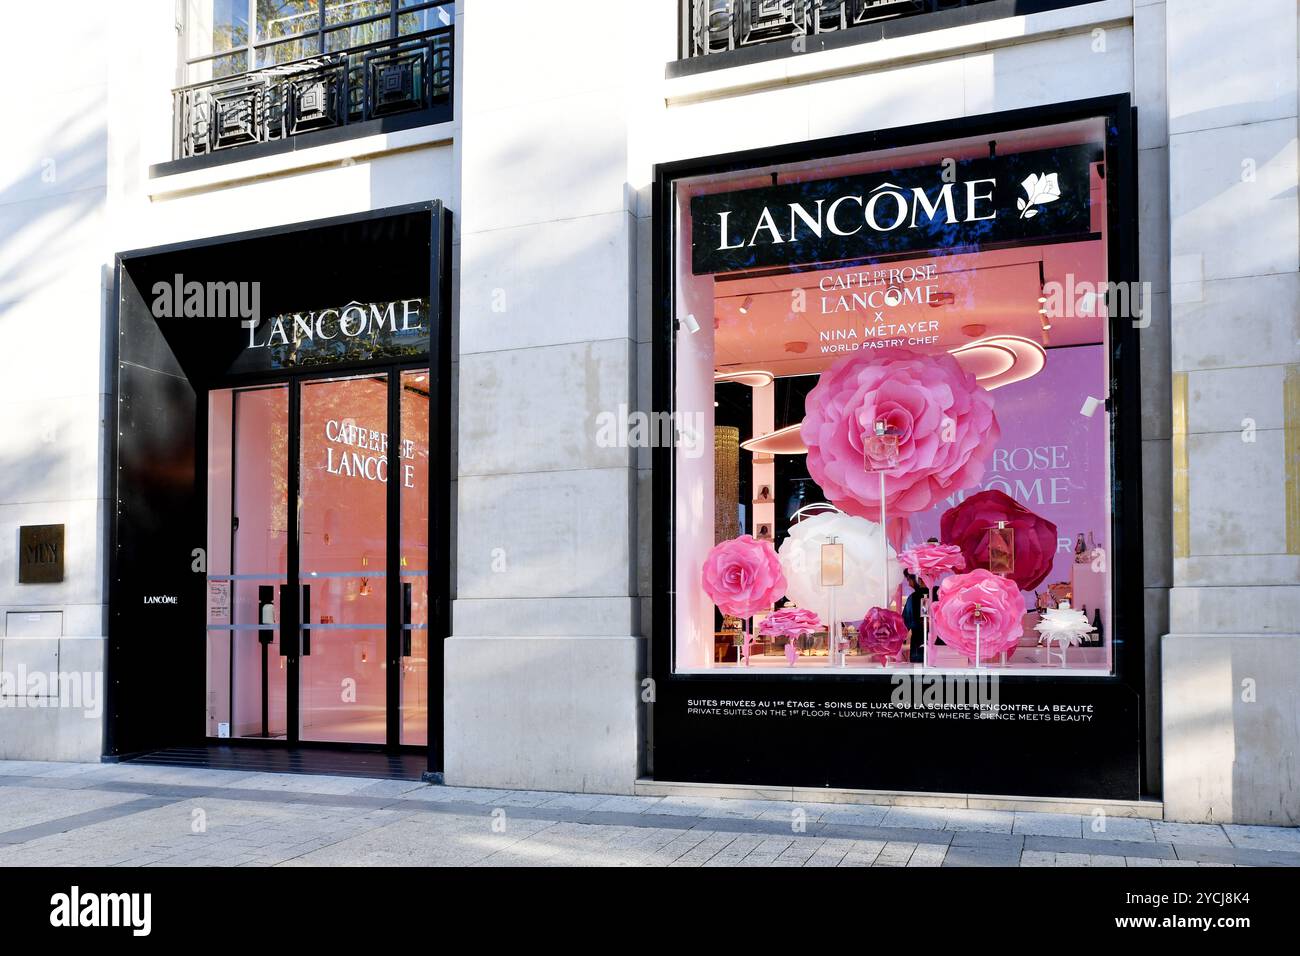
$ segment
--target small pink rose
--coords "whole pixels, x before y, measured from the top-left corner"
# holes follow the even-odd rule
[[[724,614],[742,618],[749,617],[768,608],[785,594],[787,583],[777,555],[771,544],[747,535],[716,544],[706,558],[701,569],[701,585],[709,597]]]
[[[989,660],[1015,648],[1023,633],[1023,618],[1026,612],[1023,596],[1014,581],[981,568],[949,577],[943,583],[931,610],[933,632],[957,652],[972,660],[976,658],[977,626],[980,659]]]
[[[818,615],[814,611],[803,608],[781,608],[764,618],[759,627],[759,633],[770,636],[795,638],[821,630],[823,626]]]
[[[960,548],[954,545],[928,544],[910,549],[899,554],[899,559],[907,570],[918,577],[926,586],[933,587],[945,573],[960,571],[966,569],[966,562]]]

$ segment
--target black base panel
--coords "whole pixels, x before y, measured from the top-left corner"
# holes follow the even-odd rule
[[[212,745],[204,747],[172,748],[156,751],[133,758],[130,762],[151,765],[234,770],[254,772],[291,773],[368,777],[419,781],[427,768],[427,756],[419,753],[394,754],[323,748],[287,748],[281,747]]]
[[[1075,798],[1136,800],[1140,796],[1139,700],[1128,686],[1113,681],[1043,682],[1033,679],[1003,678],[998,685],[997,703],[1033,718],[980,719],[974,714],[912,707],[907,715],[898,715],[888,707],[898,693],[895,681],[884,677],[846,679],[680,678],[660,682],[655,711],[654,777],[659,780],[708,783]],[[1089,708],[1087,720],[1077,719],[1080,707]],[[701,714],[701,706],[718,712]]]

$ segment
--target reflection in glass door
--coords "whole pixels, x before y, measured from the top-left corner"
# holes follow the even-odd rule
[[[400,642],[400,744],[426,745],[428,728],[429,578],[428,532],[429,524],[429,410],[430,388],[429,371],[425,369],[400,372],[400,474],[399,489],[400,537],[399,550],[402,612]]]
[[[300,603],[299,735],[301,740],[383,744],[387,741],[387,701],[388,621],[387,590],[388,376],[384,374],[303,382],[301,386],[298,520]]]
[[[220,738],[237,737],[283,738],[287,731],[287,695],[285,659],[280,652],[280,602],[285,584],[288,553],[288,458],[289,438],[288,385],[211,393],[209,405],[209,490],[207,568],[207,736]]]

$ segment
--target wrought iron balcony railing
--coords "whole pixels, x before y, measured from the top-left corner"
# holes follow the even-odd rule
[[[188,85],[174,90],[173,159],[182,159],[405,113],[443,108],[450,119],[453,77],[453,29],[448,27],[400,38],[352,47],[341,53],[314,56],[232,76]]]
[[[987,3],[991,0],[684,0],[683,24],[688,34],[684,39],[684,56],[694,57],[725,52],[766,43],[784,41],[897,19]]]

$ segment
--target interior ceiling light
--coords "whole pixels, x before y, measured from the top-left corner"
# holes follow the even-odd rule
[[[1046,350],[1038,343],[1025,337],[1012,335],[996,335],[949,351],[967,371],[974,374],[981,385],[988,391],[1030,378],[1040,372],[1046,364]]]
[[[764,387],[772,384],[774,376],[766,370],[758,369],[754,370],[740,370],[724,372],[715,372],[715,383],[729,382],[747,385],[754,388]]]
[[[974,323],[961,326],[961,332],[968,337],[974,338],[983,335],[987,330],[987,326],[979,323]]]
[[[809,344],[805,341],[790,341],[785,343],[784,347],[785,351],[789,353],[800,354],[805,353]]]
[[[746,296],[746,297],[739,308],[740,314],[748,314],[749,309],[751,306],[753,301],[752,296]]]
[[[938,308],[951,305],[955,302],[955,293],[948,291],[943,291],[933,294],[928,303],[931,308]]]
[[[1043,370],[1046,363],[1046,351],[1043,346],[1028,338],[1012,335],[996,335],[950,350],[951,354],[966,371],[971,372],[987,391],[1029,379]],[[755,454],[788,455],[807,454],[807,448],[800,434],[801,424],[795,424],[741,443],[740,448]],[[715,381],[740,381],[757,386],[772,382],[771,373],[759,371],[715,373]],[[761,381],[747,382],[744,377],[761,377]]]
[[[777,430],[766,435],[750,439],[740,444],[741,448],[752,453],[792,455],[807,454],[807,448],[800,434],[801,424],[795,424]]]

